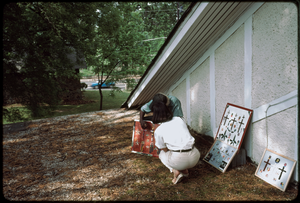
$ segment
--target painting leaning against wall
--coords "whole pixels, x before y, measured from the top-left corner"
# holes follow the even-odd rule
[[[245,133],[250,121],[251,115],[252,117],[253,110],[238,106],[233,104],[227,103],[217,132],[215,137],[215,141],[214,143],[203,160],[215,167],[224,173],[237,153],[241,146]]]
[[[281,190],[284,191],[286,190],[287,186],[293,172],[294,168],[296,164],[296,161],[285,156],[277,153],[276,152],[269,149],[265,149],[263,155],[255,173],[255,175],[268,183]]]

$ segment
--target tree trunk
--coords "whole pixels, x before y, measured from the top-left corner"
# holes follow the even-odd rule
[[[98,74],[98,86],[100,97],[100,110],[102,110],[103,96],[101,87],[102,85],[102,75],[101,78],[101,83],[99,83],[100,78],[99,77],[99,71]]]
[[[100,110],[102,110],[103,97],[101,85],[102,84],[98,85],[98,87],[100,95]]]

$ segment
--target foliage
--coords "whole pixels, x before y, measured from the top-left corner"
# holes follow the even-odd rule
[[[165,40],[152,41],[152,38],[164,39],[175,25],[179,17],[179,12],[177,12],[179,5],[186,8],[189,4],[185,2],[178,3],[166,2],[106,2],[104,7],[98,9],[99,16],[103,17],[102,20],[97,22],[96,36],[91,45],[97,54],[87,55],[88,66],[92,67],[95,74],[98,75],[100,99],[100,111],[102,108],[102,96],[101,85],[106,82],[125,80],[128,86],[132,88],[136,85],[131,78],[136,75],[142,75],[164,41]],[[173,14],[171,16],[169,12],[164,12],[165,8]]]
[[[63,83],[65,78],[73,78],[75,72],[67,55],[76,49],[78,58],[82,58],[82,54],[89,53],[90,49],[86,45],[85,41],[94,37],[93,30],[97,19],[96,10],[96,3],[87,4],[81,3],[69,3],[61,2],[57,3],[45,2],[22,2],[20,3],[10,3],[5,5],[3,11],[3,88],[8,92],[11,97],[16,97],[21,98],[21,103],[27,106],[31,110],[34,117],[39,116],[43,113],[43,104],[47,104],[54,108],[61,100],[60,95],[67,90],[60,88],[60,82],[61,78]]]
[[[12,108],[8,109],[4,108],[2,109],[3,115],[3,119],[4,119],[9,122],[12,122],[18,120],[26,120],[26,119],[19,109],[17,108]]]
[[[46,109],[54,109],[64,99],[72,101],[69,93],[73,91],[74,98],[81,97],[76,94],[81,87],[79,82],[71,82],[79,79],[67,54],[76,53],[78,64],[84,56],[88,64],[98,76],[102,83],[112,81],[118,81],[126,78],[129,86],[134,88],[131,78],[135,75],[142,75],[164,41],[163,38],[158,40],[148,40],[157,37],[166,37],[174,26],[177,20],[177,2],[171,2],[79,2],[20,2],[6,4],[3,9],[3,86],[8,98],[16,98],[30,109],[33,117],[38,117],[48,113]],[[189,3],[180,2],[184,9]],[[164,12],[164,9],[168,10],[172,9],[171,13]],[[99,107],[102,109],[102,100]],[[102,99],[101,88],[99,90]]]
[[[135,11],[135,7],[134,3],[122,2],[117,3],[113,2],[107,2],[107,6],[99,9],[99,15],[104,17],[102,20],[98,22],[96,30],[97,34],[92,44],[96,54],[87,55],[87,64],[93,68],[94,73],[98,75],[100,99],[100,110],[102,110],[102,96],[101,85],[106,82],[119,81],[124,78],[143,74],[145,70],[145,66],[148,62],[150,57],[147,42],[141,42],[145,38],[143,30],[145,25],[139,13]]]
[[[156,39],[151,42],[151,54],[155,55],[164,42],[164,39],[167,38],[171,31],[179,20],[186,9],[187,9],[191,2],[138,2],[136,5],[136,9],[141,13],[143,20],[145,24],[145,31],[147,34],[146,39]]]
[[[145,21],[146,27],[146,31],[150,33],[154,36],[156,37],[161,36],[168,36],[170,32],[173,28],[184,12],[190,4],[190,2],[138,2],[137,7],[143,15],[143,20]]]
[[[81,79],[83,77],[89,77],[94,76],[94,72],[93,72],[91,67],[87,67],[87,69],[80,69],[80,75]]]

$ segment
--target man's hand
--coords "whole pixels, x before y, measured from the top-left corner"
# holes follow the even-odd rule
[[[140,111],[140,123],[142,128],[145,129],[147,126],[146,122],[143,120],[143,118],[145,114],[143,111]]]
[[[142,128],[145,129],[147,128],[147,125],[145,121],[143,120],[141,120],[140,123]]]

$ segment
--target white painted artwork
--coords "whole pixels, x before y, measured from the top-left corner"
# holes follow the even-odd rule
[[[287,157],[283,155],[281,155],[269,149],[265,149],[264,153],[259,164],[257,169],[255,173],[255,175],[268,183],[283,191],[285,191],[288,184],[296,163],[296,161]]]
[[[210,164],[216,168],[224,173],[240,148],[248,126],[253,112],[253,110],[238,106],[233,104],[227,103],[217,132],[215,138],[215,142],[206,155],[203,160]]]
[[[219,139],[227,144],[237,148],[240,149],[246,130],[250,121],[250,117],[251,117],[253,111],[252,110],[241,107],[234,105],[228,103],[226,106],[217,134],[215,138],[215,139]]]

